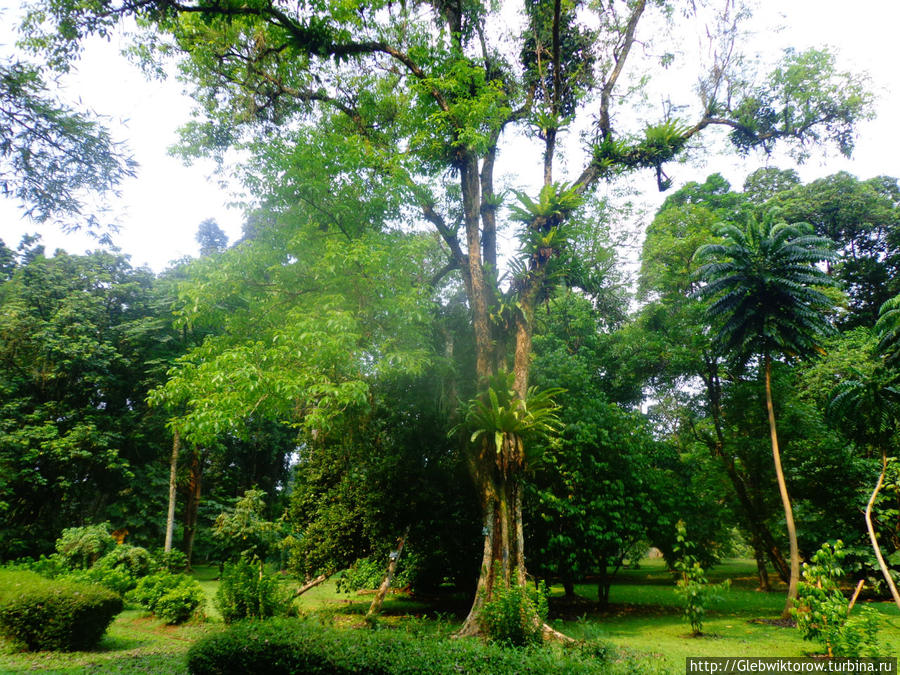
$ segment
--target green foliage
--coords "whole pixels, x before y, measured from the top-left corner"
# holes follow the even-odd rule
[[[71,528],[64,529],[56,544],[56,551],[70,567],[84,569],[92,567],[100,558],[109,553],[116,547],[116,541],[109,533],[109,523]]]
[[[690,625],[694,636],[702,635],[703,623],[707,608],[712,603],[721,600],[720,593],[730,588],[730,579],[715,585],[709,584],[705,571],[694,552],[696,546],[688,538],[686,528],[682,520],[676,525],[676,544],[674,548],[675,558],[673,567],[679,574],[676,584],[676,594],[681,600],[683,607],[683,615]]]
[[[50,581],[29,572],[0,571],[0,633],[29,650],[56,650],[69,651],[90,649],[96,645],[113,619],[122,609],[121,596],[101,587],[58,580]]]
[[[128,594],[127,599],[136,603],[149,610],[169,624],[183,623],[200,610],[205,600],[205,596],[198,582],[187,575],[159,572],[140,579],[133,591]]]
[[[113,519],[117,526],[128,526],[135,544],[160,536],[158,510],[149,508],[149,499],[165,469],[157,454],[165,451],[164,419],[148,411],[144,401],[148,387],[164,378],[166,357],[179,348],[171,333],[161,288],[155,287],[150,270],[132,269],[126,257],[100,251],[79,257],[60,252],[48,259],[40,246],[21,249],[11,278],[0,286],[0,384],[0,517],[5,525],[0,535],[0,557],[11,558],[49,553],[62,530],[75,524],[99,523]],[[113,546],[109,538],[97,533],[105,541],[75,564],[85,567]]]
[[[522,469],[539,458],[525,455],[534,446],[526,445],[525,440],[546,438],[558,432],[560,425],[558,415],[559,406],[552,400],[563,390],[557,389],[548,389],[541,391],[536,387],[530,387],[525,399],[520,399],[514,389],[515,375],[511,373],[500,372],[492,377],[481,395],[472,399],[466,406],[463,427],[471,433],[469,442],[474,444],[481,438],[482,453],[494,452],[498,469],[504,474]]]
[[[849,618],[849,603],[840,588],[839,581],[843,575],[842,562],[846,554],[842,542],[838,539],[833,546],[826,543],[812,556],[810,563],[803,564],[803,579],[800,583],[797,605],[792,611],[804,639],[819,642],[825,647],[829,656],[842,657],[875,657],[880,655],[879,642],[877,638],[879,627],[879,618],[876,612],[868,607],[859,608],[857,616]]]
[[[278,577],[262,569],[243,560],[225,564],[215,599],[215,603],[226,623],[231,623],[249,618],[262,619],[278,616],[285,616],[291,613],[291,599],[287,590],[280,585]]]
[[[314,621],[281,619],[262,622],[244,622],[233,625],[224,632],[209,636],[194,645],[188,654],[188,666],[192,675],[235,675],[254,672],[278,675],[313,673],[381,673],[387,675],[486,673],[501,675],[529,672],[556,675],[627,672],[629,666],[579,654],[577,649],[568,650],[552,647],[536,650],[512,649],[468,639],[451,640],[390,630],[337,630]]]
[[[708,244],[700,248],[696,255],[704,263],[697,271],[697,276],[707,283],[698,293],[712,301],[707,310],[709,318],[719,324],[717,340],[723,351],[732,354],[742,365],[752,354],[793,356],[811,353],[817,347],[819,338],[831,330],[826,314],[836,303],[822,290],[837,285],[835,281],[816,266],[818,262],[834,260],[833,244],[829,239],[813,234],[811,225],[778,223],[776,213],[770,212],[759,219],[751,212],[746,212],[744,224],[724,223],[717,232],[725,240],[720,244]]]
[[[503,645],[522,647],[539,644],[543,641],[542,630],[548,614],[547,592],[546,587],[542,585],[535,589],[525,585],[512,584],[508,586],[498,583],[494,587],[492,597],[484,603],[480,619],[481,628],[491,640]]]
[[[350,593],[365,589],[374,589],[378,587],[385,575],[385,563],[373,555],[356,561],[340,575],[336,582],[336,587],[339,592]],[[404,586],[403,581],[398,574],[394,576],[394,586]]]
[[[879,339],[878,350],[884,357],[885,363],[894,368],[900,367],[900,294],[883,303],[875,329]]]
[[[163,571],[171,573],[176,573],[183,572],[187,566],[187,556],[181,550],[173,549],[167,552],[160,548],[154,552],[153,559],[156,565]]]
[[[122,596],[135,587],[137,583],[136,578],[125,568],[98,564],[88,569],[77,569],[56,577],[56,580],[86,584],[94,584],[108,589]]]
[[[250,561],[263,561],[279,538],[280,532],[279,524],[265,519],[265,494],[262,490],[252,489],[246,491],[241,499],[237,501],[233,511],[221,513],[216,519],[213,529],[213,537],[222,542],[231,559],[238,556]]]
[[[64,229],[77,229],[84,224],[93,229],[103,229],[97,214],[86,210],[86,192],[109,193],[123,179],[134,175],[136,163],[124,154],[122,147],[114,142],[108,131],[94,116],[71,109],[53,98],[39,68],[23,63],[4,59],[0,66],[0,191],[22,201],[27,215],[40,222],[56,217]]]

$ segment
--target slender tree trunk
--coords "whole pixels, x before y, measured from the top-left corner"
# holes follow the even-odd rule
[[[767,592],[771,589],[766,566],[766,558],[765,551],[758,537],[754,534],[752,545],[754,549],[754,553],[757,566],[757,571],[759,582],[758,590]]]
[[[193,548],[195,537],[198,511],[201,493],[202,473],[202,462],[199,453],[195,450],[191,455],[190,473],[184,521],[184,531],[182,545],[187,558],[187,569],[191,570]]]
[[[872,511],[879,492],[882,488],[886,473],[887,465],[887,457],[886,450],[882,449],[882,467],[877,484],[867,504],[865,512],[865,518],[869,536],[882,573],[888,585],[895,603],[900,609],[900,596],[889,570],[882,555],[878,542],[872,519]]]
[[[173,433],[173,443],[170,464],[169,492],[164,551],[170,553],[172,546],[176,501],[176,482],[177,466],[180,448],[180,435],[177,427]]]
[[[387,593],[390,588],[397,569],[400,557],[410,529],[407,527],[405,532],[398,540],[396,550],[391,552],[389,558],[389,562],[385,576],[378,590],[377,591],[365,618],[367,622],[373,620],[380,612]]]
[[[709,445],[712,454],[720,458],[726,473],[734,489],[751,535],[751,541],[757,562],[761,590],[769,590],[770,586],[764,558],[768,557],[778,575],[786,584],[790,580],[790,569],[773,537],[763,516],[755,506],[748,491],[746,482],[739,472],[733,459],[725,453],[725,437],[722,425],[721,400],[721,387],[718,375],[718,365],[714,357],[705,354],[704,361],[707,371],[704,378],[715,430],[715,441]]]
[[[305,593],[315,587],[325,582],[332,575],[328,574],[322,574],[317,577],[307,582],[302,586],[295,592],[294,597],[297,597]]]
[[[778,442],[771,388],[771,360],[768,354],[765,354],[765,383],[767,408],[773,456],[778,486],[784,509],[790,549],[790,563],[791,571],[785,607],[782,613],[782,618],[790,618],[792,608],[798,592],[799,574],[799,551],[796,531],[791,504],[783,472]]]

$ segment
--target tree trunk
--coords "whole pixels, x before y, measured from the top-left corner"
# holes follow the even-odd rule
[[[297,597],[305,593],[315,587],[325,582],[332,575],[328,574],[322,574],[317,577],[307,582],[302,586],[295,592],[294,597]]]
[[[764,560],[767,555],[780,579],[788,584],[790,577],[790,569],[773,537],[764,517],[754,505],[744,479],[739,472],[733,459],[725,453],[725,437],[722,425],[721,400],[721,387],[718,375],[718,364],[713,356],[705,355],[704,360],[707,372],[703,378],[706,386],[716,436],[714,442],[709,444],[712,454],[720,458],[726,473],[733,487],[751,535],[751,541],[757,562],[761,590],[769,590],[770,586]]]
[[[176,501],[176,482],[177,466],[180,448],[180,435],[177,427],[173,432],[173,443],[170,464],[169,493],[164,549],[165,553],[170,553],[172,546]]]
[[[409,533],[409,526],[397,542],[397,549],[390,553],[387,571],[383,580],[373,599],[365,618],[366,622],[371,622],[380,612],[386,595],[392,583],[404,545]]]
[[[198,510],[201,495],[202,465],[200,454],[196,450],[191,454],[190,473],[184,519],[184,529],[182,546],[187,559],[187,570],[191,570],[193,546],[195,538]]]
[[[757,571],[759,582],[758,590],[767,592],[771,589],[766,566],[766,556],[765,551],[758,537],[754,536],[752,543],[754,549],[754,553],[757,566]]]
[[[782,613],[782,618],[790,618],[793,605],[797,597],[799,578],[799,551],[796,530],[789,496],[783,472],[778,442],[771,388],[771,357],[766,353],[765,358],[765,384],[767,408],[773,456],[778,486],[785,513],[786,524],[789,538],[791,572],[789,582],[789,587],[785,607]]]
[[[887,456],[886,451],[882,448],[882,469],[876,486],[867,504],[865,512],[865,518],[869,536],[882,573],[888,585],[895,603],[900,609],[900,596],[889,570],[882,555],[875,531],[872,519],[872,510],[885,478],[887,466]]]

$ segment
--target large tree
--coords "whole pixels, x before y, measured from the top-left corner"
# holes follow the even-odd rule
[[[185,53],[184,67],[204,114],[185,131],[187,149],[216,153],[239,144],[250,155],[246,180],[258,194],[295,192],[327,231],[340,228],[342,210],[387,199],[401,201],[395,224],[428,225],[441,237],[447,273],[457,269],[465,289],[475,346],[476,373],[483,383],[504,370],[514,374],[513,392],[521,402],[527,397],[534,312],[565,274],[569,219],[599,182],[640,168],[655,171],[661,189],[671,184],[663,166],[706,128],[724,126],[738,151],[767,150],[782,139],[804,154],[808,143],[836,143],[843,153],[852,150],[854,122],[866,114],[867,97],[858,77],[836,71],[833,58],[824,51],[788,52],[760,79],[740,71],[743,62],[734,43],[743,11],[726,2],[722,11],[682,11],[662,0],[616,0],[594,4],[557,0],[526,2],[519,17],[488,3],[437,0],[423,3],[335,2],[292,6],[276,2],[143,0],[137,3],[44,2],[29,24],[31,41],[62,62],[76,53],[78,37],[107,29],[125,13],[158,30],[142,47],[166,41]],[[501,438],[499,447],[473,451],[471,467],[481,500],[485,533],[478,593],[462,633],[477,633],[480,608],[497,583],[523,583],[525,576],[519,509],[522,465],[511,472],[503,449],[517,446]],[[641,113],[632,105],[641,78],[659,64],[670,65],[694,22],[710,15],[710,56],[699,79],[697,100],[670,100],[663,110]],[[497,232],[505,225],[498,164],[507,152],[517,152],[516,164],[536,167],[541,188],[528,196],[521,191],[511,219],[521,246],[508,275],[502,275]],[[331,191],[351,197],[336,213],[322,208],[324,195],[304,184],[321,185],[323,174],[332,181]],[[670,83],[676,98],[687,89],[681,81]],[[565,154],[569,171],[558,165]]]
[[[730,354],[739,365],[746,364],[751,357],[761,357],[765,384],[766,402],[773,459],[789,537],[791,573],[784,617],[788,617],[797,593],[799,578],[799,549],[791,504],[782,467],[772,393],[772,359],[779,356],[790,358],[814,352],[823,334],[830,329],[827,314],[835,302],[822,291],[836,282],[816,266],[822,261],[834,259],[831,240],[812,234],[810,225],[779,223],[770,212],[760,219],[748,211],[743,224],[726,224],[718,231],[724,241],[700,247],[696,255],[706,263],[698,270],[698,276],[707,283],[699,293],[712,300],[707,313],[718,325],[717,341],[723,352]]]

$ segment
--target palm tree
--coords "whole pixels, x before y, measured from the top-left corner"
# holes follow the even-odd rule
[[[842,428],[853,440],[880,451],[882,462],[881,472],[875,488],[867,504],[865,516],[868,533],[878,563],[896,604],[900,609],[900,595],[882,555],[872,521],[872,511],[878,495],[884,483],[888,461],[887,449],[900,419],[900,389],[897,385],[897,374],[881,366],[866,376],[855,370],[856,379],[842,381],[836,388],[828,409],[831,418],[840,422]]]
[[[696,255],[703,264],[698,270],[698,277],[706,283],[699,291],[699,296],[712,299],[707,311],[709,319],[721,326],[715,340],[720,349],[742,367],[754,356],[761,357],[764,368],[766,399],[775,471],[785,515],[790,547],[791,570],[788,594],[783,617],[787,618],[796,598],[799,579],[799,552],[791,504],[781,464],[771,387],[772,360],[777,357],[796,358],[816,350],[818,338],[831,330],[825,314],[834,304],[821,288],[837,285],[817,264],[836,258],[830,239],[814,235],[812,226],[805,223],[789,224],[776,222],[775,213],[769,213],[759,221],[751,211],[744,212],[744,224],[726,223],[719,226],[717,233],[723,242],[700,247]]]
[[[888,300],[881,306],[875,330],[879,337],[878,350],[888,367],[900,368],[900,294]]]

